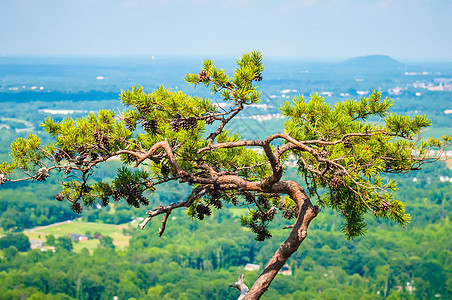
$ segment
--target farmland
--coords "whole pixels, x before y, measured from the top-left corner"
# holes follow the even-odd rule
[[[97,231],[102,236],[108,235],[113,239],[113,243],[117,248],[122,249],[128,246],[128,244],[130,237],[123,234],[123,229],[132,225],[127,224],[119,225],[105,224],[90,222],[85,222],[78,220],[74,221],[68,221],[46,226],[38,227],[28,230],[23,233],[31,239],[45,241],[47,235],[54,235],[55,237],[64,236],[71,233],[80,234],[84,234],[89,233],[92,237]],[[84,247],[91,251],[99,245],[99,239],[91,239],[85,242],[74,242],[74,252],[80,252]]]

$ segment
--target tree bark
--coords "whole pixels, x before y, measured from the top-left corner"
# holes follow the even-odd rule
[[[293,182],[285,182],[290,191],[286,192],[292,199],[296,201],[300,209],[295,223],[289,236],[283,244],[278,249],[271,258],[263,271],[244,298],[244,300],[255,299],[259,299],[268,289],[272,281],[291,255],[297,250],[307,235],[307,231],[309,224],[316,216],[318,212],[318,207],[314,207],[301,186]]]

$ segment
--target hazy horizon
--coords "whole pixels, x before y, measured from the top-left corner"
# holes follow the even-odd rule
[[[98,59],[106,61],[112,60],[113,61],[122,60],[126,61],[135,60],[142,61],[146,60],[150,62],[154,60],[173,60],[193,61],[198,63],[203,59],[210,58],[217,61],[217,62],[226,61],[234,62],[239,56],[227,55],[181,55],[183,54],[177,55],[155,55],[125,54],[119,55],[97,54],[0,54],[0,63],[2,59],[19,59],[22,64],[24,59],[32,59],[34,64],[36,59],[48,59],[51,61],[57,61],[60,59],[78,59],[85,60]],[[378,55],[387,56],[396,61],[406,65],[424,63],[430,64],[443,63],[452,64],[452,58],[405,58],[394,57],[384,54],[369,54],[350,57],[324,57],[270,56],[265,56],[264,60],[268,62],[277,61],[300,62],[326,64],[338,64],[357,57],[365,57]],[[61,63],[69,63],[66,61],[61,61]]]

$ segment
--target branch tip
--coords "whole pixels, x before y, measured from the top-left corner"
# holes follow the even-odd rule
[[[243,299],[248,292],[249,290],[245,283],[244,282],[244,275],[243,273],[239,275],[238,280],[238,281],[230,285],[229,287],[233,287],[237,288],[240,292],[240,295],[238,299],[239,300]]]
[[[140,228],[141,229],[142,229],[146,226],[149,221],[151,221],[152,217],[153,216],[148,216],[143,222],[139,224]]]
[[[160,238],[163,234],[165,230],[167,221],[170,214],[171,214],[171,210],[167,212],[164,217],[162,221],[162,226],[163,227],[159,228],[159,236]]]

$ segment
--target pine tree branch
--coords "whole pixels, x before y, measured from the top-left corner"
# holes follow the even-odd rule
[[[213,142],[216,138],[223,130],[226,124],[231,120],[242,110],[243,110],[243,103],[241,102],[239,102],[238,106],[230,111],[233,113],[227,118],[223,118],[220,125],[215,132],[211,133],[207,138],[208,141],[209,139],[209,145],[213,143]]]
[[[187,198],[185,201],[182,201],[165,206],[160,206],[153,210],[150,210],[145,213],[149,216],[142,222],[139,225],[142,230],[152,218],[160,214],[164,213],[169,215],[173,209],[184,207],[188,207],[197,199],[198,199],[204,195],[207,191],[205,188],[197,187],[191,193]],[[166,224],[166,220],[164,218],[164,223],[165,225],[162,225],[163,230],[162,235]]]

